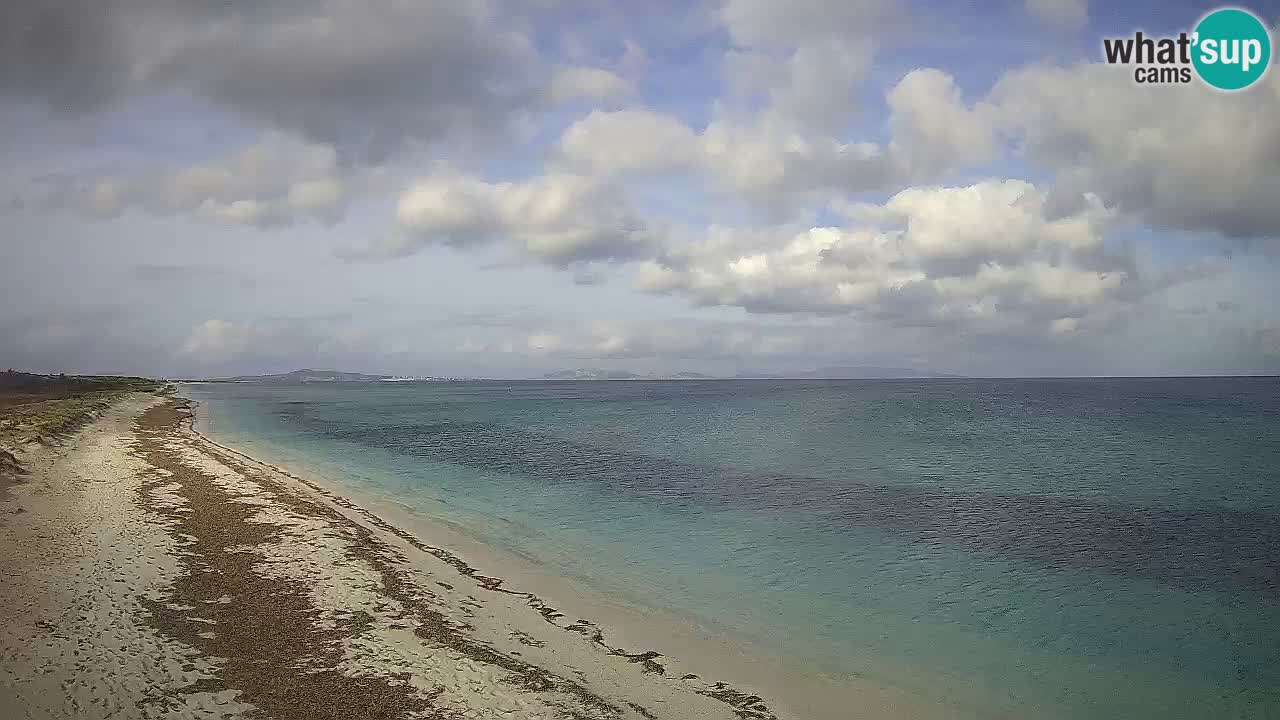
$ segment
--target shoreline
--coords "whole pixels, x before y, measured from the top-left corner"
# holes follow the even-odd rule
[[[0,628],[0,707],[13,717],[238,717],[248,712],[275,718],[441,717],[446,718],[712,718],[764,720],[793,717],[751,691],[674,670],[679,664],[654,651],[617,647],[594,621],[569,617],[538,595],[517,589],[331,490],[224,446],[195,431],[191,401],[136,392],[31,467],[27,481],[0,496],[0,537],[15,548],[0,596],[15,612]]]
[[[956,716],[952,712],[910,692],[857,674],[834,675],[761,640],[745,637],[717,620],[654,605],[623,590],[597,586],[590,577],[565,575],[558,566],[546,564],[534,554],[504,547],[445,517],[420,513],[403,501],[344,483],[340,466],[317,471],[306,459],[281,459],[254,447],[242,449],[215,439],[207,401],[189,398],[194,405],[189,430],[210,443],[245,460],[281,474],[333,499],[349,511],[390,528],[458,568],[461,574],[473,577],[482,588],[520,597],[551,626],[589,638],[597,646],[665,676],[707,681],[706,669],[715,669],[712,690],[725,702],[741,710],[741,718],[804,718],[808,720],[844,720],[852,706],[867,720],[932,720]],[[567,623],[565,615],[581,619]]]
[[[352,499],[328,484],[305,478],[293,469],[252,457],[247,453],[219,442],[195,428],[197,401],[192,401],[194,409],[186,429],[208,443],[248,463],[263,467],[288,478],[323,496],[329,501],[386,532],[392,533],[419,551],[433,556],[454,568],[459,575],[471,579],[483,590],[513,596],[520,599],[550,625],[566,632],[580,634],[612,656],[626,658],[632,663],[639,663],[645,672],[666,676],[670,669],[667,664],[680,662],[677,658],[651,650],[633,652],[627,648],[607,642],[605,629],[592,620],[580,619],[565,625],[556,622],[569,616],[537,593],[512,588],[507,578],[486,574],[480,570],[481,561],[473,565],[451,549],[426,543],[416,534],[402,527],[405,523],[393,523],[366,506],[365,498]],[[745,713],[744,717],[776,718],[757,694],[738,690],[725,683],[715,681],[709,695]]]

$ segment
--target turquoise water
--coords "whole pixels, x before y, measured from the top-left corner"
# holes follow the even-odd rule
[[[1273,379],[784,381],[580,383],[420,383],[275,386],[212,384],[186,386],[185,392],[205,405],[211,434],[248,452],[321,469],[351,486],[461,525],[487,542],[533,557],[566,574],[636,602],[687,613],[786,657],[790,672],[861,679],[943,706],[953,718],[1280,718],[1280,381]]]

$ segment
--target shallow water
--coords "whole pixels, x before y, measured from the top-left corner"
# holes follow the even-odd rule
[[[1280,381],[1273,379],[808,381],[315,384],[292,386],[189,384],[183,392],[203,403],[212,436],[264,458],[323,468],[357,492],[377,495],[461,525],[484,541],[522,554],[631,602],[695,616],[788,659],[790,671],[870,682],[943,706],[950,717],[1280,718]]]

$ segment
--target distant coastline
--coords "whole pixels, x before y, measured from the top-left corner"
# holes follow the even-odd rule
[[[845,380],[868,379],[966,379],[961,375],[904,368],[869,366],[838,366],[791,372],[741,372],[731,375],[715,375],[691,371],[664,373],[653,372],[642,374],[626,370],[594,368],[581,368],[560,370],[535,377],[511,378],[460,377],[425,375],[413,376],[374,374],[329,370],[302,369],[283,373],[206,378],[175,378],[176,382],[243,383],[281,384],[292,383],[447,382],[490,381],[516,380],[523,381],[683,381],[752,380]]]

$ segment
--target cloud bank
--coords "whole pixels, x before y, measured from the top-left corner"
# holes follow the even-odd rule
[[[1007,19],[979,22],[958,7],[926,3],[743,0],[650,6],[485,0],[176,4],[145,0],[17,0],[0,7],[0,119],[17,129],[0,142],[0,211],[14,231],[0,248],[0,282],[8,289],[0,321],[16,337],[9,356],[26,363],[71,361],[73,352],[115,365],[223,369],[321,359],[429,372],[414,363],[518,369],[575,358],[730,366],[732,357],[940,365],[948,357],[1010,373],[1276,369],[1274,292],[1280,243],[1280,73],[1245,91],[1225,95],[1200,86],[1138,86],[1126,70],[1100,64],[1097,39],[1130,28],[1124,14],[1079,0],[1027,0]],[[175,277],[245,277],[256,293],[216,293],[204,280],[149,305],[142,290],[117,293],[123,321],[106,328],[84,321],[113,287],[169,287],[139,267],[178,267]],[[470,303],[538,309],[522,328],[427,322],[442,307]],[[74,302],[45,288],[54,277],[88,289]],[[1167,7],[1150,22],[1171,28],[1193,22]]]

